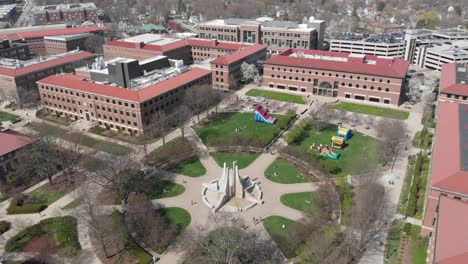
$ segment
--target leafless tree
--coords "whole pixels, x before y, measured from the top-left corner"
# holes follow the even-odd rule
[[[192,111],[185,105],[181,105],[175,109],[174,113],[172,117],[175,122],[175,124],[180,130],[182,138],[186,137],[185,136],[186,123],[191,119],[192,115]]]
[[[329,125],[330,120],[335,118],[335,113],[333,108],[332,110],[332,106],[326,103],[323,103],[319,101],[315,101],[311,110],[309,114],[313,121],[314,121],[313,124],[319,132]]]
[[[260,233],[253,231],[243,231],[240,227],[232,225],[232,222],[228,222],[222,227],[216,229],[208,234],[204,230],[199,228],[192,231],[185,241],[184,246],[187,246],[186,257],[187,263],[192,263],[196,264],[201,263],[262,263],[266,262],[271,263],[281,263],[281,258],[276,246],[272,243],[271,239],[263,237]]]
[[[171,118],[171,117],[166,111],[160,110],[155,113],[151,118],[150,123],[150,129],[149,133],[157,133],[157,135],[161,136],[163,143],[164,146],[166,142],[165,139],[166,135],[170,128]]]
[[[67,179],[67,183],[70,184],[73,182],[73,175],[76,170],[79,163],[83,156],[83,148],[82,144],[83,136],[80,132],[76,131],[67,132],[60,137],[55,140],[54,156],[60,167],[64,175]]]
[[[207,84],[201,84],[203,85],[198,85],[186,91],[184,98],[184,104],[188,106],[193,113],[197,115],[197,122],[200,122],[200,115],[202,111],[206,109],[207,103],[207,95],[209,95],[211,90],[212,90],[211,86]]]
[[[86,39],[84,43],[84,49],[92,53],[103,54],[103,46],[105,42],[103,36],[95,34],[93,34],[86,38]]]
[[[406,124],[399,120],[393,119],[382,118],[377,124],[376,129],[377,135],[381,142],[380,152],[379,154],[381,161],[384,166],[389,164],[395,157],[395,156],[406,139]]]
[[[140,192],[146,190],[149,178],[157,178],[158,173],[154,171],[142,171],[139,164],[135,162],[131,155],[127,155],[123,156],[117,156],[105,161],[101,160],[92,160],[84,166],[87,168],[86,173],[89,179],[115,195],[122,195],[122,202],[126,202],[129,194],[133,192]]]
[[[340,198],[335,182],[332,180],[324,180],[321,184],[318,190],[318,194],[315,199],[315,203],[320,210],[320,216],[327,220],[327,221],[338,220],[340,216],[341,208],[341,203]]]
[[[131,194],[128,199],[128,203],[124,206],[124,216],[125,224],[136,241],[143,242],[152,248],[166,248],[176,237],[179,231],[177,225],[167,223],[165,219],[161,215],[157,213],[150,199],[145,194]]]

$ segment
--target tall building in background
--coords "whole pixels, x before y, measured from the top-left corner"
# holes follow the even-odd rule
[[[58,23],[69,22],[82,23],[86,21],[93,21],[98,20],[97,9],[94,3],[75,3],[71,4],[48,5],[44,6],[34,6],[30,11],[31,20],[33,25],[49,24]]]

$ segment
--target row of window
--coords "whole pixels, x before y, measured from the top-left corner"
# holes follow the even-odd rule
[[[313,72],[309,70],[307,73],[306,70],[302,70],[302,74],[307,74],[305,73],[312,74],[313,74]],[[274,71],[274,70],[281,71],[281,68],[277,68],[273,67],[270,69]],[[283,68],[282,72],[288,72],[288,70],[287,68]],[[337,73],[335,74],[334,75],[334,76],[338,78],[341,76]],[[332,78],[333,74],[332,73],[328,73],[328,76]],[[353,75],[349,75],[348,77],[349,79],[353,79]],[[367,75],[366,77],[362,78],[362,79],[367,81],[368,79]],[[325,72],[321,72],[321,75],[324,76],[326,75]],[[356,79],[359,80],[361,79],[361,76],[357,76]],[[374,82],[377,80],[374,78],[369,79]],[[380,78],[378,81],[383,83],[383,79]],[[290,67],[289,72],[294,72],[292,68],[291,69]],[[294,71],[297,73],[301,72],[297,69]],[[315,75],[319,75],[319,72],[315,71]],[[346,75],[344,74],[343,73],[342,78],[346,78]],[[390,79],[386,80],[387,83],[390,83]]]

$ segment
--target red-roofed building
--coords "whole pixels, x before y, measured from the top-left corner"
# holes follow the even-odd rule
[[[398,58],[383,58],[371,55],[363,55],[315,50],[289,49],[265,61],[264,66],[263,84],[265,87],[312,93],[318,95],[344,98],[399,106],[404,101],[404,89],[409,62]]]
[[[241,83],[242,77],[241,68],[241,64],[244,62],[257,65],[257,61],[262,61],[266,59],[267,47],[263,45],[259,44],[255,44],[250,46],[246,46],[237,51],[227,55],[218,57],[210,62],[213,75],[212,79],[214,88],[226,89],[230,89],[237,88]]]
[[[87,33],[102,34],[106,29],[105,27],[97,26],[89,26],[87,27],[81,27],[69,28],[57,29],[37,30],[27,31],[15,33],[4,34],[0,34],[0,39],[8,39],[13,42],[24,42],[29,45],[30,52],[40,55],[46,54],[46,49],[44,41],[44,37],[62,36],[82,34]]]
[[[440,100],[445,100],[463,102],[468,102],[468,64],[458,64],[453,63],[442,65],[440,84],[439,91],[440,89]]]
[[[6,173],[10,170],[15,167],[15,153],[19,150],[25,147],[34,142],[34,139],[31,138],[18,132],[0,127],[0,182],[5,179],[1,179],[6,175]]]
[[[186,39],[186,43],[191,46],[192,56],[194,62],[198,63],[208,59],[217,58],[235,52],[240,49],[247,46],[246,45],[239,43],[220,42],[217,40],[193,39]]]
[[[468,221],[468,204],[466,201],[462,201],[445,197],[441,197],[438,204],[438,218],[436,222],[435,230],[430,241],[429,248],[431,254],[427,255],[429,259],[428,264],[463,264],[468,263],[468,230],[465,225]]]
[[[36,84],[36,81],[50,75],[66,72],[73,72],[76,67],[85,65],[95,57],[95,55],[88,52],[75,51],[73,52],[65,53],[47,57],[26,61],[19,61],[4,59],[0,60],[0,98],[7,101],[16,101],[20,106],[36,104],[39,97]]]
[[[198,85],[211,82],[211,71],[199,68],[194,68],[176,76],[141,89],[129,89],[91,82],[75,75],[52,75],[37,82],[42,104],[48,111],[58,115],[65,115],[72,119],[83,119],[94,123],[99,126],[121,131],[135,135],[141,135],[144,131],[152,126],[151,120],[156,112],[177,105],[180,101],[184,91]]]

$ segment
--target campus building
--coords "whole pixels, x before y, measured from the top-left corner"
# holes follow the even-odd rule
[[[75,3],[71,4],[48,5],[44,6],[35,6],[30,10],[30,14],[31,20],[33,25],[53,23],[73,22],[80,23],[87,21],[96,21],[98,18],[97,9],[94,3]]]
[[[398,106],[404,101],[404,90],[409,62],[396,58],[383,58],[371,55],[363,55],[313,50],[289,49],[265,61],[264,66],[263,85],[268,88],[296,91],[318,95],[343,98]]]
[[[91,33],[84,33],[82,34],[69,35],[53,36],[48,36],[44,37],[44,46],[46,54],[58,54],[63,53],[74,50],[85,50],[85,43],[86,39],[92,35]]]
[[[404,33],[381,34],[375,35],[347,33],[340,34],[333,39],[330,40],[330,51],[351,53],[356,54],[362,54],[379,56],[403,58],[405,50]]]
[[[316,49],[322,48],[325,28],[325,21],[321,20],[308,20],[301,24],[290,21],[279,21],[259,19],[255,20],[231,18],[229,19],[219,19],[198,24],[199,38],[208,39],[216,39],[220,41],[227,41],[253,44],[254,43],[266,45],[270,52],[275,53],[291,48]]]
[[[8,129],[4,128],[0,126],[0,179],[0,185],[6,179],[4,178],[9,171],[15,167],[15,156],[16,152],[23,148],[27,147],[29,145],[34,142],[34,139],[15,131]]]
[[[99,126],[114,130],[122,131],[134,135],[142,135],[146,129],[153,127],[152,119],[157,112],[177,105],[181,102],[185,89],[196,89],[197,85],[211,83],[211,71],[200,68],[194,68],[190,69],[180,61],[171,60],[164,56],[157,56],[152,58],[141,60],[122,58],[115,58],[106,62],[99,59],[90,66],[77,69],[77,75],[53,75],[38,81],[39,91],[43,107],[55,115],[64,115],[76,120],[81,119],[91,122]]]
[[[423,29],[407,29],[406,32],[398,32],[383,34],[365,34],[345,33],[341,34],[330,40],[330,51],[339,52],[347,52],[355,54],[361,54],[403,58],[408,61],[421,67],[440,71],[443,64],[448,63],[458,63],[467,61],[468,45],[468,31],[452,29],[444,29],[435,31]]]
[[[432,159],[430,170],[422,228],[422,234],[431,236],[428,251],[429,263],[468,263],[468,257],[466,250],[468,246],[468,240],[466,240],[466,221],[468,221],[468,90],[468,64],[447,64],[442,67],[442,72],[440,84],[440,94],[437,112],[437,125],[433,144]]]
[[[15,101],[21,106],[35,104],[39,98],[37,87],[35,82],[47,76],[65,72],[73,72],[75,68],[85,65],[96,56],[88,52],[73,51],[71,52],[36,58],[31,60],[21,61],[14,59],[0,59],[0,99],[8,101]]]
[[[193,62],[191,50],[190,46],[185,41],[185,40],[166,35],[148,34],[143,34],[135,36],[108,42],[103,46],[104,56],[106,60],[123,57],[139,60],[143,60],[157,56],[166,56],[172,59],[183,60],[186,65],[190,64]]]
[[[250,46],[245,47],[231,54],[219,57],[211,61],[210,62],[213,75],[212,82],[214,88],[227,89],[225,90],[233,89],[237,88],[241,83],[242,77],[241,68],[241,64],[245,62],[249,64],[254,64],[258,66],[256,62],[266,60],[267,48],[265,45],[255,44]]]
[[[7,39],[11,42],[18,43],[23,43],[28,45],[31,53],[38,55],[47,55],[46,47],[45,38],[48,37],[66,36],[89,33],[98,34],[103,34],[105,27],[97,26],[78,27],[70,28],[64,28],[59,25],[56,30],[55,27],[29,27],[23,31],[13,32],[9,30],[3,31],[0,35],[0,39]],[[47,28],[44,30],[36,30],[41,28]],[[73,37],[70,41],[74,41]]]
[[[7,39],[4,39],[0,41],[0,57],[3,58],[16,59],[21,60],[25,60],[30,59],[30,52],[29,48],[27,44],[11,42]]]
[[[0,8],[0,21],[4,21],[8,22],[17,15],[16,9],[17,5],[18,4],[12,4],[8,5],[1,5]]]

